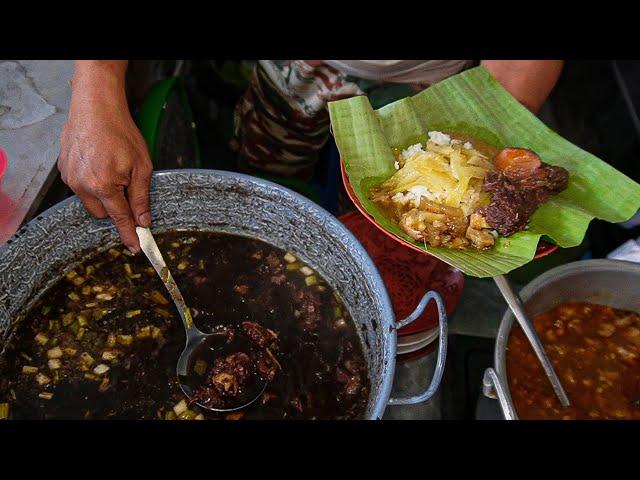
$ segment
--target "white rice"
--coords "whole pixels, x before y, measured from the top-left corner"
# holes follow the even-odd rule
[[[396,202],[403,204],[410,202],[413,207],[418,207],[422,196],[431,201],[438,202],[443,202],[446,198],[444,192],[437,194],[431,191],[427,188],[423,186],[413,186],[405,193],[399,192],[392,196],[391,199]]]
[[[425,151],[421,143],[417,143],[417,144],[412,145],[402,152],[401,156],[405,160],[418,153],[425,153]]]
[[[451,144],[451,137],[447,134],[437,131],[431,131],[429,132],[428,133],[429,139],[436,144],[446,146]]]
[[[405,203],[409,200],[408,198],[404,193],[400,192],[392,196],[391,199],[395,202],[403,204],[407,204]]]

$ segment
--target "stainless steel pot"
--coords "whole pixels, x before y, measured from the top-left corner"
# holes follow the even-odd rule
[[[446,358],[447,324],[445,308],[439,295],[433,291],[427,293],[412,315],[397,323],[384,283],[371,259],[358,241],[337,219],[309,200],[279,185],[252,177],[233,173],[208,170],[182,170],[155,173],[152,181],[151,200],[154,232],[171,229],[197,229],[230,233],[257,238],[291,252],[314,267],[339,293],[355,321],[368,363],[371,391],[364,418],[380,420],[387,404],[412,404],[427,401],[436,392],[442,377]],[[73,197],[53,207],[23,228],[5,245],[0,248],[0,348],[6,343],[14,325],[21,320],[42,291],[97,249],[104,250],[120,242],[110,220],[97,221],[89,217],[77,198]],[[435,372],[428,388],[420,394],[407,398],[390,398],[394,372],[398,329],[418,318],[430,300],[436,301],[440,318],[439,352]]]
[[[627,310],[640,311],[640,298],[638,294],[640,282],[640,264],[613,260],[586,260],[563,265],[550,270],[535,279],[522,289],[520,295],[529,314],[534,315],[548,310],[561,303],[569,301],[580,301],[604,304]],[[483,382],[483,392],[487,397],[498,399],[505,419],[510,420],[518,419],[510,393],[507,379],[506,352],[510,332],[515,319],[511,311],[507,310],[502,319],[496,340],[494,357],[495,369],[490,368],[485,371]]]

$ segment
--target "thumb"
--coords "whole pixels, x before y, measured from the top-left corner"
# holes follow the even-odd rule
[[[149,227],[151,223],[149,194],[151,175],[153,170],[150,162],[147,158],[145,161],[141,162],[133,168],[130,182],[127,188],[127,197],[129,205],[135,221],[140,226],[145,227]]]

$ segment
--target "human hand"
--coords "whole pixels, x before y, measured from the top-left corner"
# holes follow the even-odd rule
[[[147,147],[129,112],[124,89],[124,71],[111,65],[97,65],[91,72],[88,65],[77,66],[74,76],[73,93],[67,122],[61,134],[61,150],[58,165],[63,180],[78,196],[90,214],[98,218],[111,217],[125,246],[135,253],[140,250],[139,240],[135,231],[136,224],[147,228],[151,222],[149,202],[149,190],[152,165]]]

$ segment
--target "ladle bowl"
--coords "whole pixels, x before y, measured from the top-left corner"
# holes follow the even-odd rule
[[[204,333],[195,327],[191,314],[177,285],[171,274],[150,230],[142,227],[135,227],[142,250],[160,277],[175,304],[184,326],[186,337],[185,347],[178,360],[176,371],[181,389],[190,400],[193,396],[196,388],[205,385],[205,376],[196,374],[194,367],[197,360],[204,356],[211,360],[217,357],[217,351],[224,350],[233,350],[233,345],[239,343],[239,339],[228,343],[226,334],[222,332]],[[224,407],[213,407],[206,402],[196,400],[194,403],[207,410],[218,412],[229,412],[239,410],[248,406],[256,401],[266,388],[267,380],[259,377],[254,371],[247,386],[240,391],[238,395],[231,397],[225,397]],[[205,360],[208,366],[212,363]]]

